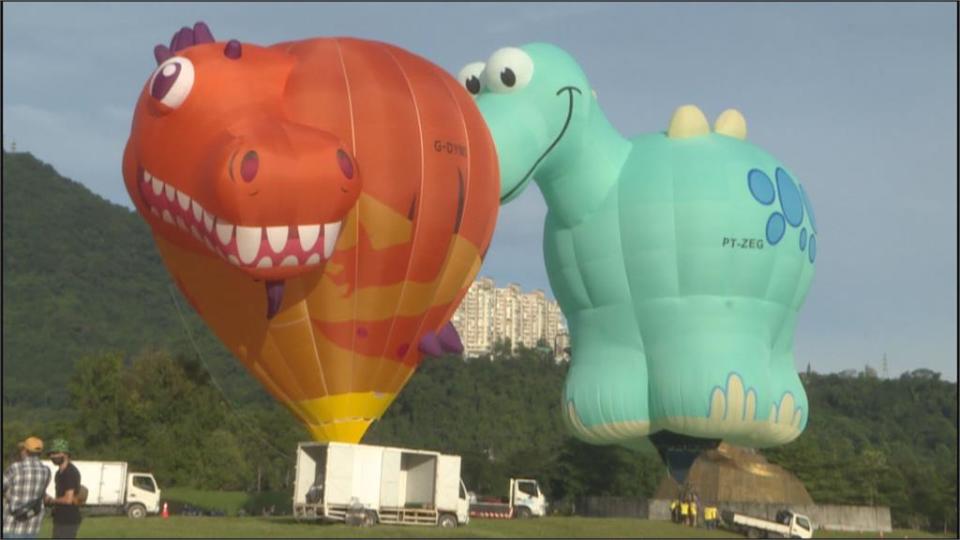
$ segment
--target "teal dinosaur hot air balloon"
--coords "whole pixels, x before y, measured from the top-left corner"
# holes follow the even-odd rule
[[[796,318],[813,278],[818,237],[811,205],[794,175],[780,161],[747,141],[744,117],[732,108],[718,117],[712,130],[700,109],[687,105],[676,110],[666,131],[627,139],[605,117],[581,68],[564,50],[543,43],[500,49],[486,62],[468,64],[458,78],[474,96],[493,136],[500,161],[502,203],[515,198],[533,179],[549,205],[543,239],[549,281],[570,326],[573,359],[562,397],[566,423],[576,436],[591,443],[633,446],[649,436],[681,484],[696,454],[722,441],[759,448],[790,442],[802,432],[809,418],[806,395],[794,367],[793,337]]]

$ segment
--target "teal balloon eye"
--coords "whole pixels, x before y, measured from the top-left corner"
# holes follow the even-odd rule
[[[481,84],[478,77],[472,76],[467,80],[465,85],[469,92],[474,95],[479,94],[481,88]]]
[[[507,47],[494,52],[486,63],[485,74],[487,78],[486,84],[493,92],[512,92],[524,88],[531,80],[534,69],[533,61],[525,51],[519,48]]]
[[[516,82],[516,76],[514,72],[509,68],[505,68],[500,75],[501,80],[505,86],[509,87],[513,87]]]
[[[470,94],[476,96],[484,89],[483,79],[483,75],[485,68],[485,63],[481,62],[473,62],[462,68],[457,77],[458,81],[465,87]]]

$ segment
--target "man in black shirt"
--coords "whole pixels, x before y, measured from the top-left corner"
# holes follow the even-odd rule
[[[77,498],[80,488],[81,477],[78,469],[70,461],[70,453],[67,441],[63,439],[55,439],[51,444],[48,454],[54,464],[59,466],[55,476],[55,488],[56,498],[47,497],[46,504],[53,505],[53,538],[59,539],[63,538],[70,539],[76,538],[81,521],[81,516],[79,510],[79,502]]]

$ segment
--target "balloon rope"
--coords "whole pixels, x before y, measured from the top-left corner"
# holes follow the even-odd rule
[[[230,408],[231,413],[240,419],[242,424],[269,448],[285,459],[289,459],[289,456],[267,440],[259,430],[252,427],[252,422],[242,417],[239,411],[234,405],[221,386],[217,381],[213,372],[209,367],[199,349],[192,333],[189,328],[177,299],[172,285],[168,285],[172,301],[176,309],[184,329],[194,349],[204,368],[210,376],[214,385]]]

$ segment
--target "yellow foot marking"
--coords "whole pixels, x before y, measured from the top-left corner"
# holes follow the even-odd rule
[[[726,424],[737,425],[754,421],[756,413],[756,391],[752,388],[745,392],[743,383],[739,375],[732,372],[729,376],[725,390],[718,387],[714,389],[711,397],[710,420]]]
[[[579,438],[593,444],[604,444],[619,443],[630,439],[644,437],[650,434],[650,421],[627,421],[611,422],[588,427],[581,420],[572,401],[566,401],[564,418],[570,430]]]
[[[800,432],[800,423],[803,419],[803,411],[797,406],[793,399],[793,395],[789,392],[785,392],[780,400],[780,405],[775,404],[770,405],[770,417],[769,421],[777,431],[783,430]]]
[[[677,139],[694,137],[708,134],[710,131],[708,122],[703,112],[697,107],[693,105],[685,105],[677,108],[671,119],[667,134],[668,137]]]
[[[707,415],[700,417],[668,417],[654,420],[654,431],[667,429],[693,436],[708,438],[718,438],[730,443],[746,446],[763,448],[786,443],[796,438],[801,432],[802,411],[795,403],[793,395],[787,391],[781,398],[779,404],[772,403],[769,420],[757,418],[757,392],[752,388],[746,389],[740,376],[735,373],[730,373],[725,388],[715,387],[710,395],[710,407]]]
[[[746,139],[747,133],[746,121],[741,113],[735,109],[727,109],[721,113],[715,122],[714,130],[716,133],[744,140]]]

